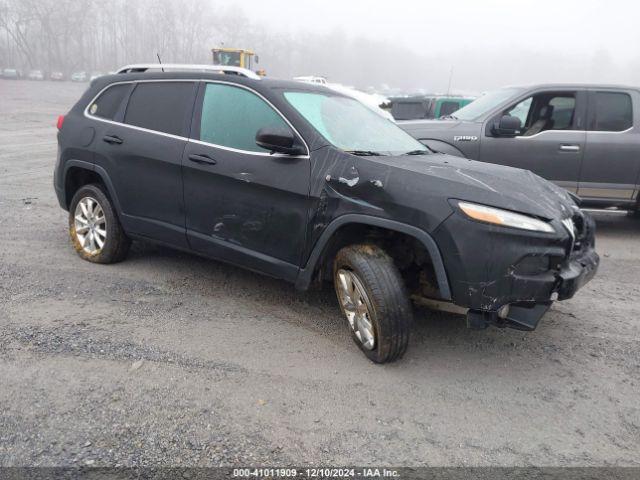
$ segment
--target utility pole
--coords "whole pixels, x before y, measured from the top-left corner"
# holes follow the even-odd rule
[[[449,82],[448,80],[447,96],[451,95],[450,94],[451,87],[452,83],[452,80],[454,72],[454,67],[452,64],[450,71]]]

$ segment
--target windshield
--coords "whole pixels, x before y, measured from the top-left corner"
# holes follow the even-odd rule
[[[466,121],[473,121],[500,104],[522,90],[519,88],[503,88],[503,89],[492,91],[485,94],[459,110],[458,110],[451,115],[453,118]]]
[[[354,99],[335,95],[313,92],[284,92],[285,99],[332,144],[343,151],[374,155],[396,155],[405,154],[410,152],[416,154],[429,152],[427,148],[401,129],[393,122],[382,117]]]

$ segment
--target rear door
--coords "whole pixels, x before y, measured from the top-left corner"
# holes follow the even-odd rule
[[[125,109],[115,121],[106,123],[98,133],[96,154],[96,163],[107,170],[116,191],[122,213],[121,219],[127,231],[177,246],[186,247],[181,170],[182,155],[186,145],[197,85],[195,81],[142,81],[134,84]]]
[[[239,85],[221,82],[203,82],[198,96],[191,139],[183,155],[183,170],[187,236],[191,247],[198,252],[292,281],[296,277],[304,242],[307,220],[310,179],[310,160],[308,155],[296,157],[269,153],[256,145],[255,138],[258,129],[269,126],[294,129],[274,107],[255,91]]]
[[[640,132],[634,125],[634,100],[638,101],[637,92],[629,91],[603,89],[589,91],[589,114],[587,137],[587,142],[578,194],[584,198],[599,199],[615,199],[629,201],[633,198],[640,171]]]
[[[587,94],[585,90],[573,89],[555,89],[533,92],[525,95],[489,119],[484,126],[484,134],[481,141],[480,160],[491,163],[496,163],[529,170],[573,192],[577,192],[583,155],[586,143],[585,120],[587,101]],[[492,125],[504,114],[515,116],[521,120],[522,130],[516,137],[498,137],[492,131]]]

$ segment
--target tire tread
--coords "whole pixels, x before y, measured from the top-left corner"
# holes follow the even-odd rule
[[[128,253],[132,241],[127,237],[121,225],[107,193],[102,185],[94,183],[81,186],[74,195],[69,207],[69,226],[72,242],[76,251],[81,258],[94,263],[107,264],[116,263],[124,260]],[[93,255],[86,254],[77,244],[71,233],[72,229],[74,214],[76,206],[80,199],[88,195],[94,196],[100,204],[107,219],[107,243],[100,253]]]
[[[379,246],[371,244],[361,244],[345,247],[338,252],[334,264],[334,276],[339,268],[346,266],[354,270],[360,278],[368,292],[375,311],[376,321],[385,332],[377,332],[377,347],[370,352],[360,347],[370,359],[377,363],[391,362],[399,359],[405,354],[408,346],[413,315],[411,304],[401,275],[390,256]]]

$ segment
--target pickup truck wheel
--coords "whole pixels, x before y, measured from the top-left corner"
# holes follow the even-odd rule
[[[99,185],[90,184],[82,187],[77,191],[72,200],[69,209],[69,230],[72,243],[79,256],[87,261],[104,264],[113,263],[123,260],[127,255],[131,242],[124,232],[109,199]]]
[[[348,246],[339,251],[334,262],[334,285],[341,309],[347,319],[353,340],[370,360],[376,363],[384,363],[394,361],[402,357],[407,349],[413,316],[412,307],[401,276],[392,259],[380,248],[374,245],[365,244]]]

